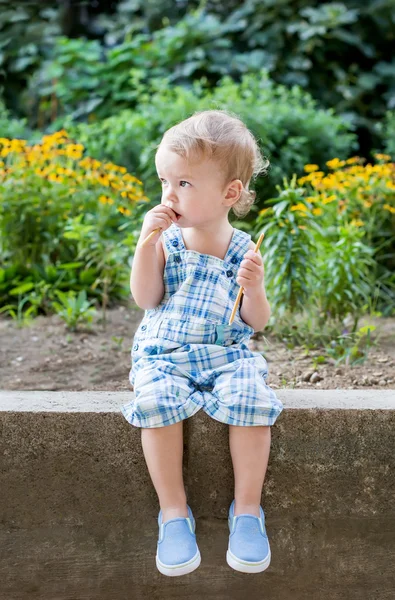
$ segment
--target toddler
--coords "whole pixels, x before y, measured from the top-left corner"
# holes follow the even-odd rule
[[[229,510],[230,536],[226,559],[231,568],[246,573],[261,572],[269,566],[271,554],[260,500],[270,451],[271,427],[284,407],[265,381],[268,373],[267,363],[262,354],[249,350],[248,341],[252,334],[263,329],[270,318],[270,307],[265,293],[263,260],[249,234],[231,226],[227,217],[231,208],[238,217],[245,215],[254,201],[255,193],[249,190],[250,179],[267,167],[253,136],[242,121],[226,111],[209,110],[197,113],[166,131],[157,149],[156,168],[162,187],[161,203],[146,213],[133,261],[130,285],[135,302],[146,311],[133,340],[130,380],[135,392],[135,399],[120,408],[129,424],[141,428],[142,447],[149,472],[159,500],[159,535],[156,557],[157,568],[163,575],[174,576],[188,574],[199,566],[201,559],[195,536],[195,521],[187,500],[182,476],[183,448],[183,421],[202,409],[213,418],[229,425],[229,444],[234,473],[234,497]],[[240,286],[245,289],[233,323],[228,323]],[[146,245],[141,244],[154,230],[158,230]]]

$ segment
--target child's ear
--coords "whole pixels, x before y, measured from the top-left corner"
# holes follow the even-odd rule
[[[231,181],[227,188],[225,196],[226,205],[231,206],[239,199],[243,189],[243,185],[239,178]]]

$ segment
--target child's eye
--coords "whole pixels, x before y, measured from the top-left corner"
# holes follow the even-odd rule
[[[190,183],[184,180],[181,180],[180,182],[180,186],[183,187],[185,187],[191,185]],[[168,182],[164,179],[160,179],[161,184],[164,185]],[[187,185],[182,185],[185,184]]]

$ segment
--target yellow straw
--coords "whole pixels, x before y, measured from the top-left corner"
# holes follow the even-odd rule
[[[148,242],[151,239],[155,236],[157,232],[161,231],[161,228],[157,228],[148,235],[145,240],[141,243],[140,247],[144,247]]]
[[[240,287],[236,300],[234,304],[232,312],[229,321],[229,326],[233,322],[241,297],[244,291],[244,287]],[[264,233],[261,233],[257,243],[255,247],[254,252],[258,252],[264,237]]]

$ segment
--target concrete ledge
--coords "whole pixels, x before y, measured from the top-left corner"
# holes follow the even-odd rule
[[[181,578],[167,578],[157,573],[154,560],[157,537],[157,499],[146,468],[140,442],[140,430],[128,425],[118,408],[132,393],[88,392],[0,392],[0,600],[164,599],[168,598],[218,600],[233,599],[270,600],[389,600],[394,598],[395,518],[395,390],[278,390],[285,409],[272,430],[272,450],[262,499],[272,551],[272,564],[264,574],[246,575],[232,571],[224,562],[228,539],[227,511],[233,496],[233,474],[227,439],[228,427],[209,418],[202,410],[185,423],[184,475],[188,498],[197,521],[197,535],[203,561],[198,571]]]

